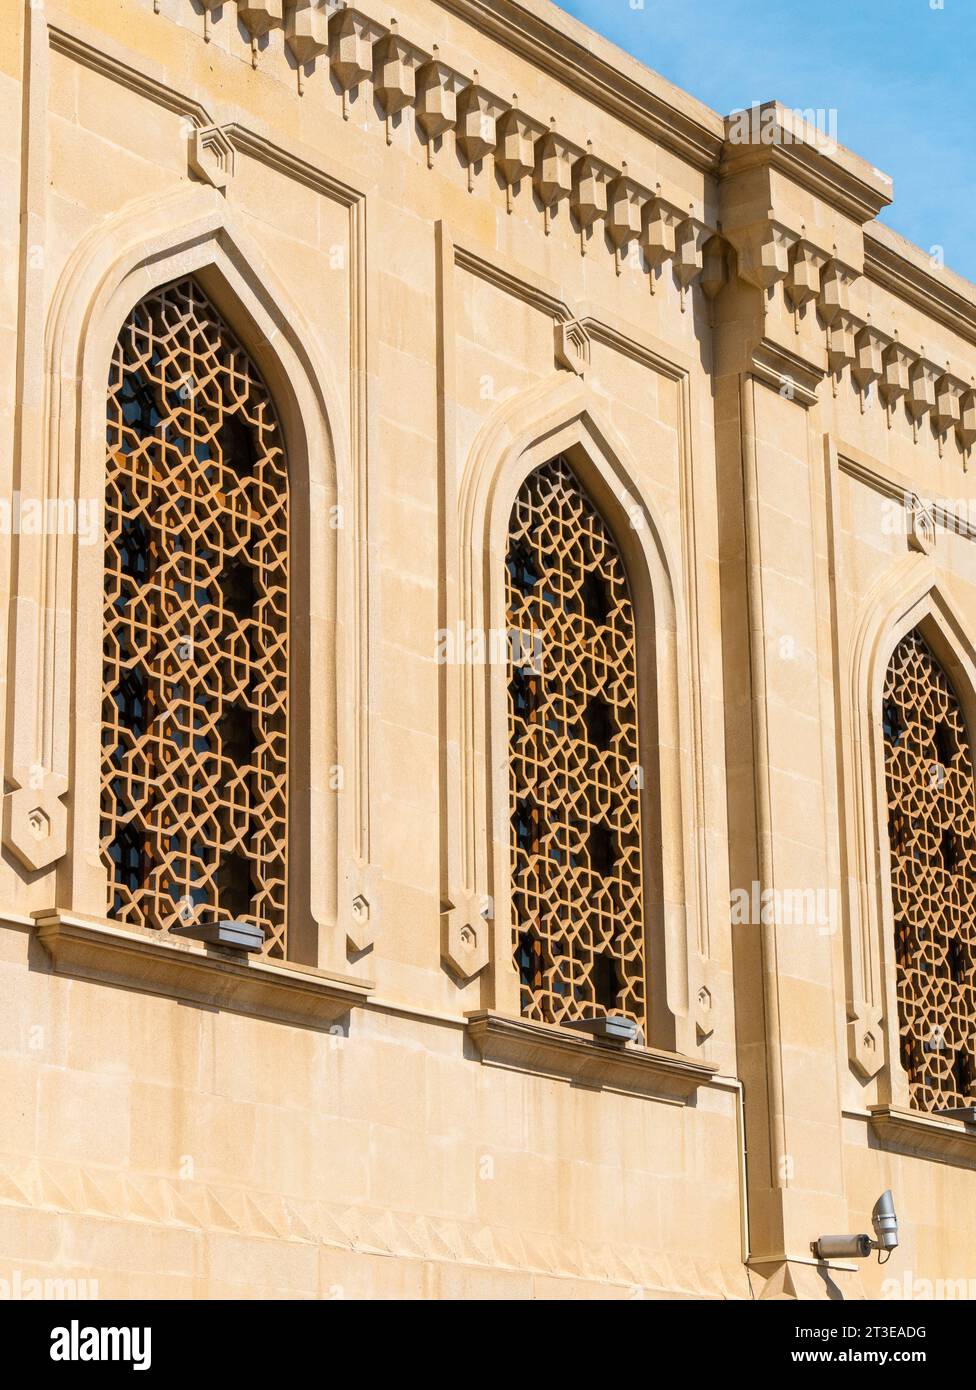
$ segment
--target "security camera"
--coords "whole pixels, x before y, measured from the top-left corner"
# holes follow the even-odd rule
[[[887,1190],[877,1201],[872,1212],[872,1224],[875,1235],[874,1241],[867,1234],[822,1236],[811,1247],[815,1257],[821,1260],[860,1258],[867,1258],[873,1250],[892,1252],[898,1245],[898,1223],[891,1191]]]

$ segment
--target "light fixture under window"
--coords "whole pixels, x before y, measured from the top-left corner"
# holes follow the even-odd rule
[[[586,1018],[563,1023],[562,1026],[577,1031],[590,1033],[597,1040],[613,1042],[621,1045],[640,1040],[640,1028],[636,1021],[623,1015],[608,1014],[603,1016]]]
[[[960,1121],[971,1126],[976,1126],[976,1104],[965,1107],[948,1108],[938,1110],[934,1113],[940,1117]]]
[[[205,944],[245,953],[257,953],[263,950],[265,939],[264,929],[249,922],[232,920],[227,920],[211,924],[200,924],[171,928],[171,934],[181,936],[200,941]]]

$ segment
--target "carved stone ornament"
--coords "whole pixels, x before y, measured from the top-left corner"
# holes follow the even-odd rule
[[[3,796],[3,842],[26,869],[34,871],[48,868],[65,854],[67,845],[67,811],[62,799],[67,790],[67,780],[52,773],[39,771],[36,775],[24,769],[13,779],[17,784],[14,790]]]
[[[404,39],[394,27],[374,48],[375,71],[374,76],[374,94],[388,120],[413,103],[416,96],[416,70],[426,62],[429,56]]]
[[[498,142],[498,119],[507,108],[507,103],[486,89],[480,82],[476,71],[472,82],[460,94],[458,100],[456,136],[457,144],[468,163],[468,182],[469,190],[473,189],[473,177],[475,168],[490,153],[495,149]]]
[[[349,95],[373,74],[373,44],[389,31],[357,10],[347,7],[334,13],[329,22],[329,70],[339,84],[343,95],[343,117],[349,119]]]
[[[827,325],[832,325],[839,315],[848,313],[850,309],[850,287],[856,274],[837,260],[830,260],[822,273],[818,305],[821,317]]]
[[[976,390],[969,390],[964,395],[960,404],[960,415],[957,430],[961,443],[966,450],[971,449],[976,440]]]
[[[905,347],[898,342],[894,342],[883,352],[883,369],[878,389],[890,408],[900,399],[907,395],[909,388],[909,373],[911,362],[911,355]]]
[[[958,423],[960,416],[960,405],[963,392],[963,386],[947,374],[941,377],[936,384],[935,393],[936,397],[933,416],[937,429],[941,432],[947,432]]]
[[[275,28],[281,27],[283,22],[283,13],[282,0],[238,0],[238,17],[253,39],[262,37]]]
[[[440,61],[435,47],[433,59],[419,70],[416,76],[417,100],[417,120],[429,140],[437,139],[454,126],[457,119],[457,97],[464,84],[464,79],[444,62]]]
[[[202,180],[219,190],[225,189],[234,174],[235,160],[234,149],[226,135],[219,126],[212,125],[193,129],[189,136],[188,162],[190,170]]]
[[[920,359],[910,370],[909,377],[908,406],[913,419],[917,421],[935,408],[935,385],[938,374],[937,369],[930,363]]]
[[[738,254],[739,275],[759,289],[766,291],[778,282],[786,278],[790,271],[790,251],[797,237],[787,228],[773,221],[765,220],[729,234]]]
[[[312,62],[329,49],[328,11],[319,0],[293,0],[285,19],[285,40],[297,62],[303,64]]]
[[[590,363],[591,357],[591,344],[589,335],[578,320],[556,322],[554,328],[556,365],[583,377]]]
[[[545,229],[548,236],[553,211],[560,202],[570,197],[574,187],[573,172],[575,163],[583,153],[577,146],[568,141],[553,129],[538,142],[535,181],[536,190],[545,210]]]
[[[720,235],[713,235],[705,244],[702,250],[702,271],[700,280],[701,288],[707,299],[714,300],[729,281],[728,262],[729,249],[728,244]]]
[[[916,496],[909,505],[909,545],[913,550],[926,555],[931,554],[936,545],[936,528],[933,510],[930,504],[924,502]]]
[[[675,274],[684,292],[701,274],[703,266],[703,248],[711,234],[706,225],[690,216],[681,222],[676,231]]]
[[[536,143],[545,130],[538,123],[519,109],[513,108],[502,115],[497,122],[497,145],[495,155],[495,165],[505,180],[508,194],[508,207],[510,212],[512,205],[512,193],[518,189],[523,179],[534,174],[536,162]]]
[[[607,231],[616,248],[621,251],[633,240],[639,237],[643,229],[643,209],[650,197],[649,192],[627,176],[625,163],[621,176],[615,179],[608,190]]]
[[[345,915],[345,931],[347,944],[350,951],[357,955],[375,945],[379,929],[379,895],[380,875],[374,866],[359,864],[349,876],[346,885],[348,909]]]
[[[493,914],[491,900],[485,897],[472,895],[461,897],[444,912],[442,951],[444,962],[461,981],[471,980],[489,964],[489,939]]]
[[[640,242],[650,274],[650,293],[655,293],[657,275],[666,261],[674,258],[677,247],[677,228],[685,216],[679,208],[658,196],[646,205],[643,229],[641,233]]]
[[[818,297],[821,286],[821,273],[827,258],[809,241],[801,239],[794,246],[790,254],[790,268],[785,282],[786,292],[794,309],[799,310],[810,301]]]
[[[598,219],[606,215],[608,208],[608,185],[614,173],[611,167],[594,156],[589,146],[587,152],[577,163],[574,170],[574,186],[571,199],[573,211],[581,227],[588,231]]]
[[[850,1054],[856,1070],[863,1080],[869,1080],[880,1072],[885,1062],[885,1055],[882,1012],[879,1007],[862,1003],[856,1006],[853,1017],[848,1022],[848,1042]]]
[[[874,382],[880,379],[884,369],[884,353],[885,339],[869,324],[857,334],[855,341],[855,358],[852,368],[852,374],[862,390],[867,391]]]

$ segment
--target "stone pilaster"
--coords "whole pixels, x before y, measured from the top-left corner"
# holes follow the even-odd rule
[[[721,514],[733,947],[740,1074],[745,1084],[749,1175],[751,1265],[771,1297],[814,1297],[813,1285],[833,1281],[849,1297],[858,1295],[854,1267],[818,1271],[809,1245],[822,1231],[848,1228],[842,1156],[842,1101],[837,1077],[847,1062],[836,1026],[834,933],[841,929],[832,849],[827,766],[834,745],[831,647],[827,613],[826,520],[820,402],[834,371],[851,364],[872,371],[876,345],[863,339],[855,352],[856,321],[849,314],[849,287],[863,265],[863,223],[887,200],[865,166],[848,154],[786,144],[786,113],[772,112],[774,139],[729,140],[723,165],[720,226],[734,250],[734,277],[715,299],[716,429]]]

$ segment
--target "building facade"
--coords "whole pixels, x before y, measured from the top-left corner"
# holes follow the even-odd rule
[[[4,771],[0,911],[0,1279],[86,1283],[104,1297],[899,1298],[976,1277],[976,1063],[975,522],[976,290],[875,220],[893,196],[887,177],[778,104],[721,118],[541,0],[401,0],[396,12],[303,0],[10,0],[0,30],[0,247]],[[894,1191],[902,1242],[890,1261],[817,1263],[810,1246],[823,1233],[868,1230],[876,1197]],[[251,954],[199,938],[225,919],[260,928],[263,949]],[[604,1040],[586,1024],[612,1014],[630,1021],[632,1042]]]

